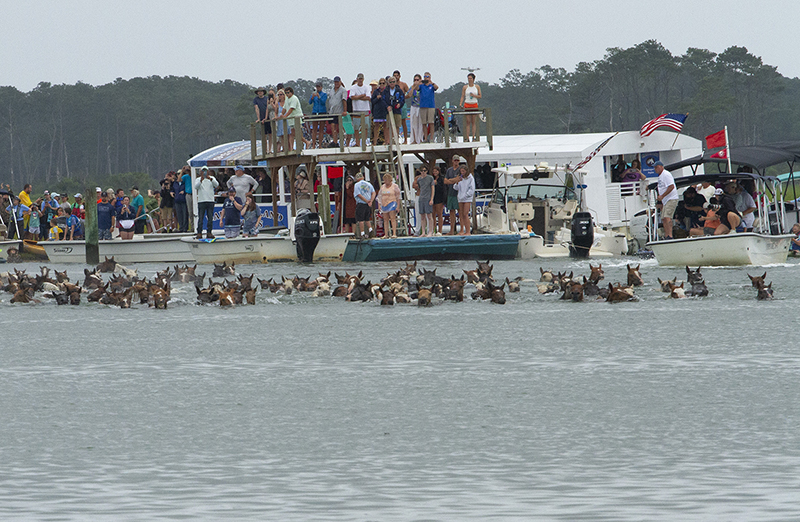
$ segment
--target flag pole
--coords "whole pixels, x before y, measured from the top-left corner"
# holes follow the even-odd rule
[[[671,147],[671,149],[673,149],[677,140],[678,136],[680,135],[681,131],[678,131]],[[688,119],[689,112],[686,113],[686,118]],[[685,119],[684,120],[685,122]]]
[[[726,149],[726,153],[728,168],[728,173],[731,174],[733,173],[732,170],[730,154],[730,149],[728,133],[727,125],[724,126]]]

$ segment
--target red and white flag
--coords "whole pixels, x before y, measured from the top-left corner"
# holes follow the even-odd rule
[[[710,158],[721,159],[725,159],[729,158],[727,153],[728,149],[726,148],[725,148],[711,155]]]
[[[727,143],[725,129],[717,132],[709,135],[705,137],[707,149],[711,149],[723,147],[726,147]]]

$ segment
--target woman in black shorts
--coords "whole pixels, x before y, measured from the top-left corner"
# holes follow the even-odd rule
[[[443,214],[444,206],[447,200],[447,191],[445,187],[444,180],[439,167],[434,165],[431,170],[434,180],[435,189],[433,203],[433,207],[434,229],[438,234],[442,234],[443,228]]]

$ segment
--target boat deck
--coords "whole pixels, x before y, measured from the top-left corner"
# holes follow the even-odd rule
[[[393,239],[349,240],[342,260],[346,262],[367,262],[413,260],[511,259],[516,257],[520,238],[519,234],[481,234],[466,236],[404,237]]]

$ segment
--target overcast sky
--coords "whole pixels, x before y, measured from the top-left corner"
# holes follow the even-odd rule
[[[270,84],[293,79],[341,76],[346,81],[363,71],[369,80],[399,69],[405,80],[428,69],[442,88],[464,79],[463,67],[479,67],[478,80],[494,83],[515,67],[526,73],[545,64],[572,70],[578,62],[602,59],[608,47],[628,48],[652,37],[678,56],[689,47],[705,48],[718,53],[733,45],[743,46],[788,77],[800,77],[800,61],[792,42],[792,27],[800,14],[800,1],[622,0],[485,0],[378,2],[245,1],[177,0],[60,0],[25,1],[1,0],[4,22],[0,37],[0,85],[11,85],[28,92],[40,82],[105,84],[119,77],[183,75],[214,81],[230,79],[253,85]]]

